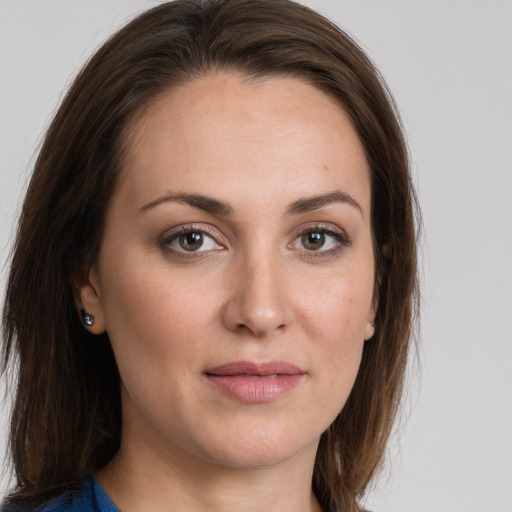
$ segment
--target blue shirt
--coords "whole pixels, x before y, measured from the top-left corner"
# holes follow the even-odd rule
[[[78,491],[60,496],[37,508],[32,510],[31,512],[120,512],[94,477],[89,475],[83,480],[81,488]],[[29,512],[16,508],[5,508],[2,512]]]

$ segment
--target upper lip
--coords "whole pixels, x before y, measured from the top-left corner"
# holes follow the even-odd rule
[[[305,372],[295,365],[284,361],[253,362],[249,361],[235,361],[229,363],[223,364],[207,370],[204,373],[208,375],[220,375],[224,376],[243,375],[265,376],[272,375],[288,375],[303,374]]]

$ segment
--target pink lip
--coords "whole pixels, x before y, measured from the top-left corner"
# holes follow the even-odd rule
[[[238,400],[250,403],[260,403],[274,400],[286,393],[298,384],[305,372],[296,366],[283,361],[273,361],[262,363],[255,363],[247,361],[237,361],[215,367],[204,372],[205,375],[211,383],[225,393]]]

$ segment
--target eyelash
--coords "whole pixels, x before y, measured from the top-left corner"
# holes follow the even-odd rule
[[[294,243],[303,236],[310,233],[319,233],[330,237],[334,239],[336,243],[335,247],[325,250],[308,250],[304,248],[302,256],[309,259],[329,258],[338,254],[340,250],[351,245],[352,241],[345,233],[333,230],[332,224],[315,224],[313,225],[309,225],[301,229],[296,235],[293,241],[288,245],[292,247]]]
[[[333,238],[335,242],[335,247],[325,250],[309,250],[304,247],[301,250],[303,257],[311,259],[328,258],[336,255],[342,248],[350,246],[352,242],[346,234],[333,230],[331,224],[314,224],[305,226],[294,235],[293,241],[286,245],[288,248],[293,249],[296,242],[305,235],[312,233],[318,233]],[[218,243],[219,233],[209,229],[204,225],[185,225],[180,226],[165,234],[158,243],[166,251],[174,256],[185,259],[192,259],[204,257],[210,250],[194,251],[179,250],[170,246],[179,236],[194,233],[202,233],[207,235],[216,245],[220,249],[226,248],[223,242]]]
[[[170,245],[173,241],[177,240],[179,236],[194,233],[200,233],[205,234],[214,241],[219,248],[224,248],[223,244],[216,241],[219,237],[218,233],[211,230],[205,225],[184,225],[176,228],[165,234],[160,241],[159,244],[163,249],[174,256],[185,259],[189,259],[200,258],[204,256],[204,253],[209,251],[188,251],[175,249]]]

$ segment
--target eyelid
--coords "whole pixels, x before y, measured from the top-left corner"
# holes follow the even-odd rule
[[[312,222],[300,226],[295,232],[294,237],[299,236],[307,232],[317,230],[343,238],[344,241],[348,243],[352,241],[351,239],[344,229],[334,224],[326,222]]]
[[[166,231],[159,239],[159,245],[170,253],[171,253],[180,257],[189,258],[200,257],[208,253],[212,252],[212,249],[200,251],[182,251],[170,246],[171,242],[181,235],[193,232],[200,232],[206,235],[214,241],[219,248],[214,250],[226,249],[226,243],[224,237],[219,232],[219,231],[206,224],[192,223],[194,224],[185,224],[177,226]]]
[[[304,248],[301,251],[305,257],[312,258],[316,258],[327,257],[337,253],[344,248],[348,247],[352,244],[352,240],[348,235],[345,230],[333,224],[322,222],[318,223],[311,223],[302,226],[294,233],[292,241],[288,244],[289,248],[295,249],[294,245],[298,239],[306,233],[318,231],[323,233],[328,236],[333,237],[337,243],[337,247],[325,250],[318,249],[320,250],[315,251]]]

